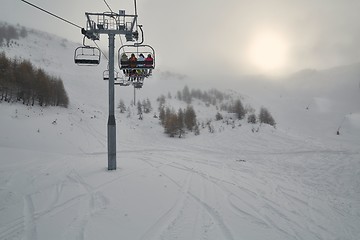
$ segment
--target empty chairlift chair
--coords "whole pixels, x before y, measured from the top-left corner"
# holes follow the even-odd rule
[[[99,49],[95,47],[86,46],[83,46],[76,48],[74,55],[74,60],[77,65],[84,66],[95,66],[99,64],[100,63],[101,53],[100,49]]]
[[[103,80],[109,80],[109,70],[105,70],[103,73]],[[118,78],[118,72],[116,71],[114,71],[114,80],[115,82]]]
[[[128,81],[123,79],[124,78],[119,78],[119,73],[116,71],[114,71],[114,85],[127,86],[128,86],[132,83]],[[109,80],[109,70],[105,70],[103,73],[103,80]]]

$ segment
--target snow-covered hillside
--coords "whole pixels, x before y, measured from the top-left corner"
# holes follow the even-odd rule
[[[70,99],[69,109],[30,107],[19,104],[0,103],[0,239],[224,239],[285,239],[360,239],[360,207],[360,67],[356,65],[316,72],[310,71],[301,72],[281,81],[268,81],[261,77],[243,77],[232,81],[213,77],[197,81],[190,77],[181,77],[156,70],[151,78],[146,80],[143,89],[135,91],[138,100],[149,98],[156,110],[156,98],[161,94],[174,94],[185,86],[207,90],[214,87],[237,94],[247,103],[257,110],[262,106],[268,107],[277,122],[277,128],[263,125],[258,132],[252,132],[253,125],[240,121],[235,128],[213,121],[215,132],[210,134],[205,128],[198,137],[190,133],[184,138],[168,138],[152,113],[144,115],[143,121],[139,120],[133,107],[131,115],[117,113],[117,171],[107,171],[107,121],[108,109],[107,82],[101,79],[106,66],[105,60],[99,67],[78,67],[73,62],[73,51],[79,45],[45,33],[35,32],[17,41],[18,45],[1,49],[7,56],[30,59],[33,64],[62,79]],[[122,98],[128,106],[133,98],[133,87],[116,88],[116,103]],[[201,121],[213,117],[213,109],[194,101],[194,107]],[[168,101],[176,108],[185,105],[174,98]],[[335,134],[340,126],[340,135]]]

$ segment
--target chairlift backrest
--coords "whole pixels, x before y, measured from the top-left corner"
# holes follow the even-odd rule
[[[74,60],[77,65],[84,66],[92,66],[97,65],[100,63],[101,53],[100,49],[99,49],[95,47],[85,46],[81,46],[77,48],[76,49],[74,55]]]

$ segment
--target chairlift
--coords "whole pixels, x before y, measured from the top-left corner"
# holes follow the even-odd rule
[[[127,80],[122,79],[118,81],[117,80],[114,84],[116,85],[123,86],[130,86],[131,84],[131,82]]]
[[[135,74],[135,77],[146,78],[152,75],[152,70],[155,69],[155,50],[149,45],[144,45],[137,44],[133,45],[124,45],[119,49],[118,54],[118,59],[119,67],[123,72],[126,77],[133,77]],[[145,61],[131,61],[130,59],[133,53],[137,60],[141,54],[145,57]],[[151,56],[150,60],[149,61],[148,56]]]
[[[142,88],[143,84],[143,82],[141,81],[137,81],[133,82],[133,84],[134,88],[138,89]]]
[[[103,80],[109,80],[109,70],[105,70],[103,73]],[[114,80],[115,82],[118,78],[119,73],[116,71],[114,71]]]
[[[81,46],[77,48],[76,49],[74,55],[74,61],[77,65],[82,66],[94,66],[99,64],[100,63],[101,53],[100,49],[96,48],[98,47],[85,46]]]

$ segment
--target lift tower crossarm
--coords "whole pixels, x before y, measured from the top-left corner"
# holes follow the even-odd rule
[[[128,15],[124,13],[126,12],[120,9],[119,13],[110,12],[100,13],[90,13],[86,12],[85,14],[87,19],[87,26],[84,35],[91,39],[95,38],[99,38],[100,34],[108,34],[121,35],[125,35],[127,41],[134,41],[137,37],[137,31],[133,31],[136,25],[137,15]]]

